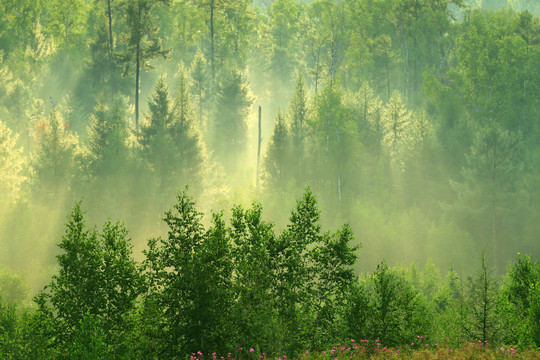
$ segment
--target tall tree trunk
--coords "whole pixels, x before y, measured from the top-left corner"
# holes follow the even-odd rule
[[[110,72],[109,76],[111,77],[110,82],[111,80],[113,94],[116,93],[116,87],[115,83],[112,79],[112,77],[114,70],[113,54],[114,46],[113,42],[112,21],[112,17],[111,0],[107,0],[107,11],[108,17],[109,39],[109,52],[109,72]]]
[[[260,168],[260,156],[261,152],[262,136],[261,131],[262,133],[261,118],[261,112],[262,114],[261,106],[259,106],[258,111],[258,145],[257,158],[256,183],[256,187],[257,193],[259,190]]]
[[[112,23],[112,17],[111,0],[107,0],[107,4],[108,8],[107,7],[108,18],[109,38],[109,59],[112,69],[112,64],[113,46],[113,42]]]
[[[216,0],[211,0],[210,5],[210,26],[211,48],[211,59],[212,81],[212,85],[215,86],[215,72],[214,51],[214,6],[215,8],[214,1]]]
[[[140,66],[140,40],[137,44],[136,51],[136,71],[135,92],[135,127],[137,131],[138,129],[139,115],[139,88]]]

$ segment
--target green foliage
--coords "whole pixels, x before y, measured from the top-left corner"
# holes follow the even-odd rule
[[[290,356],[309,347],[321,349],[348,336],[387,337],[391,344],[410,343],[417,335],[456,346],[460,338],[487,337],[521,347],[539,344],[538,275],[540,196],[540,122],[536,121],[540,107],[540,24],[537,4],[531,0],[236,0],[0,0],[0,254],[5,266],[19,276],[0,274],[0,294],[6,302],[19,303],[17,311],[7,307],[4,314],[11,324],[2,358],[161,358],[184,357],[191,351],[230,351],[239,346]],[[103,229],[66,233],[63,250],[84,255],[61,255],[60,274],[37,300],[40,311],[25,310],[25,291],[33,295],[54,271],[53,245],[60,237],[65,208],[84,198],[89,221],[100,223],[110,216],[126,219],[137,248],[145,248],[141,239],[156,236],[147,250],[144,296],[136,300],[137,290],[119,290],[138,282],[129,252],[113,245],[127,242],[125,228],[107,222]],[[262,204],[208,217],[182,221],[197,228],[191,236],[179,236],[174,218],[189,217],[190,209],[172,210],[169,223],[159,223],[159,211],[170,206],[173,192],[187,184],[203,212],[248,203],[255,196]],[[481,281],[500,279],[507,261],[517,252],[529,254],[510,267],[501,289],[481,292]],[[495,268],[468,281],[460,279],[471,271],[487,242],[486,258]],[[296,198],[307,185],[319,195],[320,206],[307,195],[297,207],[288,226],[283,208],[293,207]],[[359,261],[355,263],[353,231],[363,241]],[[262,106],[260,158],[255,110]],[[260,187],[254,171],[262,164],[265,183]],[[381,265],[374,276],[367,276],[385,258],[389,269]],[[392,267],[413,261],[422,267]],[[341,229],[334,233],[321,230],[327,226]],[[480,356],[503,355],[479,351]],[[134,276],[120,277],[124,269]]]
[[[7,205],[18,198],[21,185],[25,178],[22,172],[24,163],[24,159],[22,156],[22,149],[17,148],[17,135],[13,136],[11,131],[4,123],[0,121],[0,195],[6,202]]]
[[[234,306],[235,322],[238,333],[237,343],[255,345],[260,349],[279,349],[283,340],[279,330],[278,314],[276,310],[275,287],[275,280],[279,271],[276,267],[272,254],[273,246],[276,242],[276,238],[272,224],[265,222],[262,218],[262,207],[255,203],[252,208],[244,210],[240,207],[233,208],[230,233],[232,244],[232,253],[234,265],[234,290],[236,301]]]
[[[499,289],[498,284],[491,271],[486,264],[483,254],[481,268],[474,278],[470,278],[467,285],[468,289],[467,297],[465,301],[465,307],[462,314],[462,327],[466,335],[471,338],[492,342],[498,337],[501,329],[500,323],[500,319],[497,315],[499,304]]]
[[[533,260],[528,256],[518,255],[516,261],[509,267],[507,275],[508,277],[502,294],[503,300],[504,313],[506,314],[504,326],[506,328],[505,335],[508,341],[518,344],[522,347],[526,347],[532,344],[538,344],[540,341],[540,334],[538,304],[538,292],[537,288],[540,277],[540,266],[537,260]]]
[[[32,168],[34,172],[35,190],[44,201],[57,201],[59,197],[61,189],[69,189],[73,176],[75,164],[75,160],[78,150],[78,138],[67,129],[67,125],[58,111],[54,110],[50,112],[49,119],[40,123],[39,138],[33,157],[32,164]]]
[[[167,212],[164,220],[169,228],[168,237],[163,239],[151,239],[148,244],[149,248],[146,254],[145,267],[148,291],[145,296],[144,305],[148,312],[143,321],[159,321],[162,325],[157,329],[158,333],[153,335],[163,340],[156,350],[162,356],[176,356],[201,350],[206,352],[219,350],[223,352],[229,347],[233,329],[230,319],[232,300],[232,260],[230,254],[230,240],[221,214],[214,214],[212,225],[206,232],[201,222],[202,213],[196,212],[193,201],[185,191],[178,194],[174,210]]]
[[[12,274],[8,270],[0,268],[0,299],[5,302],[9,304],[20,304],[27,299],[28,295],[28,288],[23,279],[20,275]]]
[[[253,101],[249,94],[246,80],[243,74],[237,70],[231,70],[220,85],[217,95],[217,100],[212,132],[213,136],[214,152],[217,158],[220,160],[228,174],[234,174],[238,169],[240,164],[241,158],[245,154],[247,143],[247,129],[246,118],[249,107]]]
[[[64,252],[57,256],[60,269],[58,274],[53,276],[52,282],[36,297],[39,311],[51,321],[56,333],[56,346],[67,351],[83,352],[90,356],[101,351],[102,342],[110,346],[109,356],[118,356],[123,352],[122,346],[127,328],[127,317],[134,308],[135,301],[139,293],[140,281],[135,262],[131,257],[131,249],[125,228],[120,224],[106,223],[99,235],[96,230],[87,230],[80,204],[76,204],[68,220],[66,232],[59,246]],[[71,349],[70,346],[80,340],[81,349]],[[99,339],[91,340],[95,336],[103,336],[103,341]]]
[[[428,314],[426,305],[422,299],[411,287],[405,280],[388,268],[387,264],[383,263],[378,266],[371,279],[371,287],[370,306],[373,315],[370,318],[370,330],[369,337],[375,337],[390,345],[403,344],[413,341],[420,334],[425,337],[429,330]]]

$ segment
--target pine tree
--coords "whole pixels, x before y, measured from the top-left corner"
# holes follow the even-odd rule
[[[140,81],[140,74],[142,69],[151,69],[150,60],[159,57],[166,57],[169,51],[162,48],[161,39],[157,34],[159,30],[153,14],[153,9],[157,7],[160,3],[168,5],[169,0],[129,0],[125,8],[125,17],[129,32],[124,38],[124,46],[127,48],[120,54],[119,59],[120,63],[124,65],[126,75],[134,64],[135,78],[135,128],[138,129],[139,123],[139,103]]]
[[[292,177],[291,170],[291,163],[293,156],[291,152],[291,137],[289,130],[282,113],[279,112],[276,119],[271,137],[267,146],[264,162],[266,188],[274,194],[277,192],[281,194],[285,193]]]
[[[307,102],[307,91],[305,81],[302,75],[298,73],[298,76],[295,91],[290,102],[288,116],[290,120],[290,132],[291,136],[293,157],[291,159],[293,165],[294,173],[293,175],[297,184],[304,184],[306,178],[307,164],[306,149],[307,127],[308,129],[307,118],[308,107]]]
[[[474,277],[470,279],[468,286],[469,290],[467,295],[465,312],[462,316],[462,327],[466,334],[472,339],[478,339],[483,342],[487,341],[491,342],[496,339],[500,330],[500,320],[497,315],[498,309],[498,284],[491,271],[486,264],[484,254],[482,254],[481,268]]]
[[[401,95],[398,91],[394,91],[391,96],[384,110],[383,123],[384,121],[384,142],[389,149],[389,152],[393,161],[401,167],[405,150],[406,138],[405,138],[407,129],[410,121],[410,114],[406,108]]]
[[[181,186],[188,185],[193,193],[196,194],[202,192],[203,172],[205,161],[205,148],[192,106],[188,88],[188,84],[184,69],[181,67],[178,77],[178,86],[173,109],[173,122],[171,128],[171,135],[174,143],[178,150],[177,156],[179,161],[178,165],[179,171],[178,181]]]
[[[492,263],[497,267],[501,265],[500,250],[500,240],[506,229],[500,226],[501,222],[511,221],[519,214],[517,205],[520,199],[518,178],[524,168],[520,157],[521,137],[503,129],[499,124],[493,122],[487,126],[477,129],[470,152],[466,157],[466,164],[462,169],[463,182],[450,182],[458,197],[453,206],[453,211],[459,211],[455,215],[458,221],[464,224],[478,240],[485,239],[485,234],[490,234],[489,239]],[[508,234],[512,234],[512,230],[508,228]]]
[[[128,153],[127,141],[129,135],[125,111],[121,102],[116,102],[110,107],[102,103],[98,103],[91,118],[88,130],[89,140],[90,165],[92,173],[96,177],[105,176],[108,174],[113,174],[126,165]]]
[[[192,88],[191,90],[196,99],[198,118],[198,123],[202,131],[206,130],[206,124],[203,119],[205,115],[205,108],[209,94],[209,88],[207,70],[207,63],[203,54],[199,50],[196,54],[193,60],[191,67]]]
[[[51,200],[58,201],[61,191],[69,193],[74,172],[75,163],[78,152],[78,138],[67,129],[62,117],[58,111],[52,109],[48,120],[43,120],[38,126],[37,144],[32,158],[33,180],[34,191],[45,200]]]
[[[222,163],[225,169],[228,174],[235,174],[242,157],[245,153],[247,146],[247,129],[246,118],[249,107],[252,103],[252,99],[248,93],[248,85],[243,75],[237,70],[232,70],[225,78],[221,84],[218,94],[216,109],[213,126],[214,152],[216,156]]]
[[[148,112],[145,116],[145,122],[141,124],[137,139],[141,149],[141,155],[148,163],[157,181],[157,188],[158,194],[164,198],[169,197],[175,189],[171,189],[174,183],[174,179],[178,179],[178,174],[181,169],[177,167],[179,159],[178,149],[175,145],[172,134],[172,130],[174,119],[173,104],[166,81],[163,77],[160,77],[156,85],[155,89],[148,102]]]

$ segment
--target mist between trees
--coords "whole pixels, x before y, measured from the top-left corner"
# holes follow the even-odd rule
[[[125,225],[106,221],[101,230],[88,226],[80,203],[76,204],[68,218],[59,246],[62,252],[57,258],[59,270],[33,300],[35,305],[31,309],[25,308],[22,281],[7,274],[0,274],[0,293],[9,295],[0,306],[0,356],[12,359],[56,358],[77,359],[154,359],[204,358],[228,354],[227,358],[287,358],[314,351],[326,358],[325,349],[337,356],[364,358],[395,356],[421,352],[426,356],[442,353],[448,358],[455,349],[475,358],[485,356],[536,358],[540,341],[540,263],[519,255],[501,283],[483,257],[474,276],[463,278],[451,267],[443,279],[438,267],[429,261],[420,270],[416,265],[390,268],[383,260],[373,273],[356,276],[353,270],[359,246],[351,246],[354,240],[351,226],[345,225],[333,232],[321,230],[318,202],[308,188],[291,213],[287,227],[278,234],[273,224],[262,220],[262,205],[254,203],[251,208],[233,207],[229,226],[222,212],[213,212],[211,224],[205,226],[193,200],[186,191],[179,193],[172,209],[164,214],[167,236],[148,239],[142,262],[133,260],[131,243]],[[340,345],[348,337],[352,345]],[[516,344],[506,350],[501,344]],[[474,339],[473,347],[463,339]],[[355,338],[362,339],[358,349]]]
[[[539,111],[540,57],[538,7],[536,1],[482,2],[435,0],[250,1],[202,0],[59,1],[0,0],[0,262],[6,272],[25,279],[30,294],[36,294],[59,271],[55,256],[63,253],[55,246],[63,234],[65,220],[75,203],[82,200],[90,224],[102,224],[110,218],[124,220],[133,240],[135,260],[143,260],[148,238],[168,235],[162,213],[173,206],[176,192],[186,185],[205,216],[201,223],[211,226],[211,212],[224,210],[224,219],[234,218],[233,206],[261,202],[265,217],[279,231],[286,229],[289,212],[308,185],[318,199],[322,210],[321,225],[331,229],[348,223],[354,235],[351,246],[363,244],[353,268],[356,274],[373,271],[384,258],[389,266],[424,265],[428,257],[445,274],[451,266],[461,274],[475,274],[483,253],[499,277],[519,251],[536,260],[540,252],[540,132]],[[258,125],[259,105],[261,109],[261,134]]]

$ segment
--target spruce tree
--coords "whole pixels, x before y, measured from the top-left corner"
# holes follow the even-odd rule
[[[392,94],[384,110],[384,114],[383,118],[384,124],[384,142],[388,148],[392,160],[400,167],[402,166],[403,158],[405,151],[405,136],[410,120],[410,115],[404,103],[400,92],[396,90]]]
[[[498,315],[499,299],[499,285],[492,272],[486,263],[484,254],[482,254],[481,267],[473,278],[469,279],[465,311],[462,316],[462,327],[464,331],[470,339],[493,342],[497,338],[501,329]]]
[[[135,128],[138,129],[139,123],[139,104],[140,80],[141,70],[146,69],[153,69],[149,62],[154,58],[167,56],[168,50],[163,49],[161,38],[158,37],[158,27],[152,11],[161,3],[167,5],[170,0],[129,0],[125,8],[125,18],[129,33],[125,34],[124,39],[124,44],[125,50],[121,51],[118,58],[119,62],[124,65],[126,75],[134,67],[135,77]]]
[[[291,135],[282,113],[278,112],[271,137],[267,146],[266,153],[264,160],[265,177],[266,187],[273,193],[283,194],[287,189],[292,176],[291,171],[291,163],[293,156],[291,152]]]
[[[290,120],[290,130],[291,136],[293,157],[291,159],[294,171],[293,175],[297,183],[303,185],[306,179],[307,164],[306,143],[308,128],[308,104],[307,91],[305,81],[302,75],[298,74],[295,90],[289,105],[288,117]]]
[[[148,163],[157,183],[157,190],[159,195],[164,199],[170,197],[174,190],[174,179],[177,179],[180,168],[178,167],[179,157],[178,149],[175,145],[172,134],[172,130],[174,119],[173,108],[173,104],[166,81],[163,77],[160,77],[148,102],[149,109],[145,116],[145,120],[141,125],[137,138],[141,151],[141,155]]]
[[[205,164],[205,148],[199,126],[192,105],[188,87],[188,81],[186,77],[185,70],[181,67],[178,77],[177,93],[174,102],[172,115],[173,119],[171,130],[171,135],[174,143],[178,150],[177,156],[179,161],[178,165],[179,169],[178,183],[182,186],[188,185],[194,194],[199,194],[202,190],[203,177],[203,172]]]
[[[66,128],[67,124],[63,120],[62,116],[57,110],[52,110],[47,120],[43,120],[38,126],[37,144],[32,158],[33,180],[33,188],[38,197],[45,200],[58,201],[60,195],[63,191],[69,194],[77,156],[79,151],[78,148],[78,138]]]
[[[248,85],[243,75],[237,70],[232,70],[225,78],[221,84],[219,89],[213,126],[213,140],[215,156],[220,160],[228,174],[235,174],[238,168],[241,160],[247,148],[247,128],[246,119],[252,100],[248,92]]]
[[[206,130],[206,124],[204,121],[205,112],[209,112],[205,107],[207,104],[207,99],[210,94],[206,60],[203,54],[199,50],[195,55],[190,69],[191,73],[192,85],[191,92],[196,98],[196,102],[198,118],[198,123],[202,131]]]

